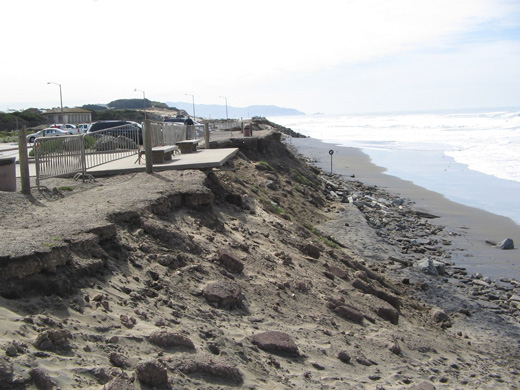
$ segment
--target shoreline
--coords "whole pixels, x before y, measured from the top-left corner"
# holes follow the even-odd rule
[[[520,280],[520,253],[518,249],[510,250],[500,250],[485,241],[498,242],[510,237],[516,243],[520,242],[520,227],[512,219],[451,201],[442,195],[419,186],[413,183],[385,173],[385,168],[375,165],[361,149],[330,144],[314,138],[292,138],[289,142],[303,155],[315,161],[314,164],[325,172],[331,172],[331,162],[329,151],[333,149],[332,172],[341,176],[345,180],[356,180],[368,185],[374,185],[399,197],[411,200],[415,209],[439,216],[439,218],[429,221],[433,224],[445,226],[446,230],[453,233],[453,244],[450,253],[455,266],[464,268],[471,274],[479,273],[494,279],[512,278]]]

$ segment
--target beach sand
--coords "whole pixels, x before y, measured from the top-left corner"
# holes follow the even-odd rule
[[[412,200],[415,204],[415,208],[441,217],[430,221],[434,224],[442,225],[454,233],[453,240],[452,261],[458,266],[464,267],[471,273],[480,273],[493,279],[510,278],[520,279],[520,250],[500,250],[485,241],[489,241],[497,243],[507,238],[513,239],[516,244],[520,243],[520,227],[511,219],[457,203],[449,200],[442,195],[391,175],[385,174],[385,169],[372,163],[369,157],[358,148],[343,147],[327,143],[311,138],[292,138],[289,142],[298,149],[301,154],[316,160],[315,165],[321,168],[326,172],[331,172],[331,161],[329,150],[333,150],[332,161],[332,173],[344,176],[345,180],[358,180],[368,185],[374,185],[400,197]],[[493,190],[489,189],[489,196],[493,196]]]

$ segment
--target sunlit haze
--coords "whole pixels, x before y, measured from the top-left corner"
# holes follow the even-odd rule
[[[59,87],[51,82],[62,84],[63,105],[70,107],[142,97],[135,89],[145,91],[147,99],[160,102],[191,101],[191,93],[197,104],[224,104],[223,96],[227,97],[229,105],[237,107],[266,104],[294,108],[309,114],[317,112],[334,113],[520,106],[520,2],[504,0],[327,0],[319,2],[285,0],[281,1],[205,0],[177,1],[155,0],[7,0],[3,6],[3,20],[0,26],[3,56],[0,65],[0,110],[59,107]]]

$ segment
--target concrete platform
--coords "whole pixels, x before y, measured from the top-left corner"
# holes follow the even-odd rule
[[[200,170],[208,170],[222,167],[226,162],[237,154],[239,148],[223,148],[221,149],[201,149],[196,152],[185,154],[175,155],[171,161],[166,161],[163,163],[153,165],[153,171],[197,169]],[[101,176],[128,173],[146,171],[144,156],[139,164],[137,154],[125,158],[107,163],[86,171],[93,176]],[[36,177],[35,163],[29,163],[29,173],[31,177]],[[16,175],[20,178],[20,173],[19,164],[17,164]]]

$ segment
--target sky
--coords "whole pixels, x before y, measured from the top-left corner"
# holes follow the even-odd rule
[[[308,114],[319,112],[328,114],[498,107],[520,107],[520,0],[324,0],[320,2],[305,0],[192,0],[188,1],[166,0],[6,0],[2,5],[0,79],[0,111],[60,107],[60,83],[64,107],[73,107],[85,104],[105,104],[118,99],[146,98],[153,101],[168,102],[184,101],[199,104],[226,104],[236,107],[255,105],[273,105],[297,109]]]

